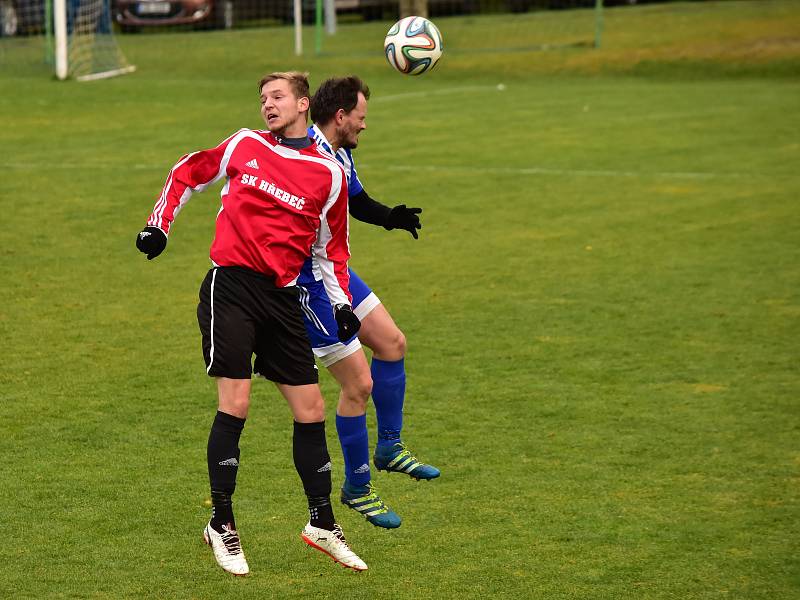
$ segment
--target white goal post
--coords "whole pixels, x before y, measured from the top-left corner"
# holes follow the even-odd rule
[[[68,51],[67,28],[66,0],[54,0],[53,8],[54,10],[54,31],[55,63],[56,75],[59,80],[63,80],[67,78],[68,74]]]

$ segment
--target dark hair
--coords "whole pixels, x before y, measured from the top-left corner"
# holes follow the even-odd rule
[[[288,82],[292,91],[297,99],[305,97],[309,97],[309,90],[308,73],[295,71],[287,72],[274,72],[263,77],[258,84],[258,92],[261,93],[264,85],[269,82],[276,80],[284,80]]]
[[[339,109],[343,109],[347,113],[351,112],[357,104],[359,91],[369,100],[370,92],[368,87],[360,78],[353,76],[338,78],[331,78],[324,81],[315,92],[310,102],[310,114],[312,121],[320,125],[325,125],[334,118]]]

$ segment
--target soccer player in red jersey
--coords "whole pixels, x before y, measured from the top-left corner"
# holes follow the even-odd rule
[[[211,149],[185,154],[172,169],[146,226],[137,236],[137,248],[151,260],[164,251],[174,218],[193,194],[224,178],[211,253],[212,266],[201,286],[197,310],[207,374],[216,378],[219,403],[208,441],[207,454],[213,512],[203,534],[220,567],[240,576],[249,572],[233,514],[232,503],[240,457],[238,442],[248,414],[252,371],[274,382],[289,404],[294,417],[293,458],[308,499],[310,518],[302,533],[303,540],[349,568],[364,571],[368,566],[350,549],[334,517],[331,502],[331,464],[326,444],[324,403],[318,384],[318,373],[303,322],[296,284],[303,263],[310,254],[318,261],[340,339],[349,339],[361,325],[351,308],[348,267],[347,183],[343,168],[326,153],[321,153],[306,132],[309,103],[308,80],[302,72],[272,73],[259,82],[261,113],[269,131],[242,129]]]

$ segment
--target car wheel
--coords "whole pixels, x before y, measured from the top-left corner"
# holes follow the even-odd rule
[[[0,37],[11,37],[16,35],[19,31],[19,19],[15,8],[11,0],[0,0]]]

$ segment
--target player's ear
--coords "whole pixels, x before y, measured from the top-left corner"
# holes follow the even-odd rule
[[[310,102],[309,98],[307,97],[302,97],[298,99],[298,108],[299,112],[306,112],[309,110]]]
[[[343,108],[339,108],[336,113],[335,118],[337,124],[341,124],[344,119],[345,118],[347,113],[346,112]]]

